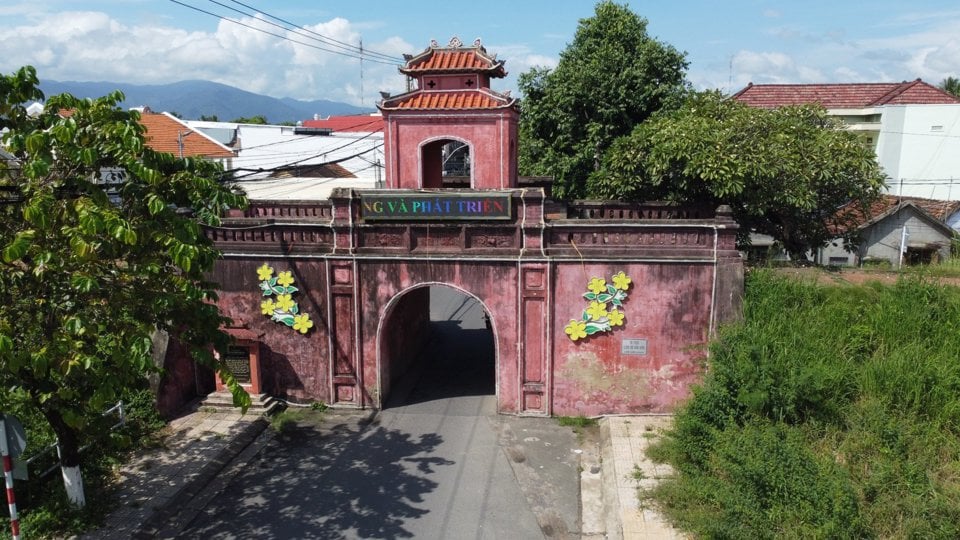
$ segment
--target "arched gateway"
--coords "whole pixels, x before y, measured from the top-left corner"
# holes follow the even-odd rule
[[[422,53],[408,58],[401,71],[416,80],[414,91],[384,99],[379,106],[385,122],[386,190],[335,190],[329,200],[261,201],[207,233],[224,252],[212,276],[221,285],[220,306],[239,328],[232,329],[259,360],[259,384],[264,392],[294,400],[327,402],[336,406],[382,407],[394,383],[429,341],[430,285],[452,287],[480,303],[489,317],[496,363],[494,373],[498,409],[501,413],[584,415],[670,410],[703,371],[704,345],[718,323],[737,315],[742,288],[742,263],[734,244],[736,226],[727,213],[653,205],[605,202],[561,203],[550,200],[544,189],[516,178],[517,109],[515,99],[489,89],[490,79],[505,76],[504,65],[477,43],[467,47],[454,38],[446,48],[434,43]],[[469,148],[469,189],[445,188],[442,147],[452,141]]]

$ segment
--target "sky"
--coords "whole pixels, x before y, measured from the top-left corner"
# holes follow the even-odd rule
[[[287,0],[283,2],[214,0],[6,0],[0,4],[0,73],[8,74],[28,63],[36,67],[41,80],[122,82],[136,84],[162,84],[192,79],[210,80],[265,95],[306,100],[327,99],[373,108],[380,91],[400,93],[405,81],[397,71],[402,55],[422,53],[433,39],[445,46],[454,35],[469,45],[479,37],[487,51],[506,61],[507,79],[492,82],[494,90],[517,92],[516,77],[535,66],[553,67],[576,32],[579,19],[592,16],[595,2],[575,0],[498,0],[442,2],[379,0]],[[727,0],[723,2],[700,0],[650,0],[625,2],[648,22],[648,35],[687,53],[689,81],[697,88],[735,92],[749,83],[892,82],[921,78],[935,85],[948,76],[960,77],[960,4],[955,0],[844,0],[820,1]],[[366,60],[320,49],[332,49],[356,56],[362,40]],[[301,28],[291,32],[288,22]]]

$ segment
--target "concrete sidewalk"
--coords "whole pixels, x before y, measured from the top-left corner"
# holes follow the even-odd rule
[[[601,434],[602,487],[605,522],[605,536],[599,538],[614,540],[664,540],[683,539],[687,537],[672,527],[660,513],[647,502],[640,500],[639,489],[648,489],[654,486],[662,479],[673,475],[673,470],[668,465],[656,464],[646,457],[645,450],[672,423],[672,415],[641,415],[608,417],[600,420]]]
[[[260,413],[218,412],[196,404],[168,424],[168,433],[161,446],[136,457],[121,469],[117,509],[110,513],[103,528],[83,534],[80,539],[123,539],[156,537],[169,519],[218,476],[228,463],[249,446],[268,426],[268,422]]]

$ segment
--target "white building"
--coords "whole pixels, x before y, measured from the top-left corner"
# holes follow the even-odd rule
[[[863,141],[875,150],[878,161],[888,176],[887,194],[945,200],[960,200],[960,99],[918,79],[901,83],[807,84],[751,84],[735,94],[733,98],[752,106],[766,108],[813,103],[824,106],[829,114],[838,118],[863,137]]]
[[[383,162],[383,131],[334,131],[325,128],[200,121],[186,121],[189,126],[236,150],[232,170],[239,186],[245,191],[250,200],[327,199],[332,189],[339,187],[370,189],[377,188],[382,180]]]

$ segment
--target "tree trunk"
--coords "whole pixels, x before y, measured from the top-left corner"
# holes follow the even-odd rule
[[[58,439],[60,463],[65,490],[69,501],[78,507],[85,507],[85,497],[80,462],[79,442],[77,432],[65,422],[62,416],[57,410],[46,410],[42,412],[50,424]]]

